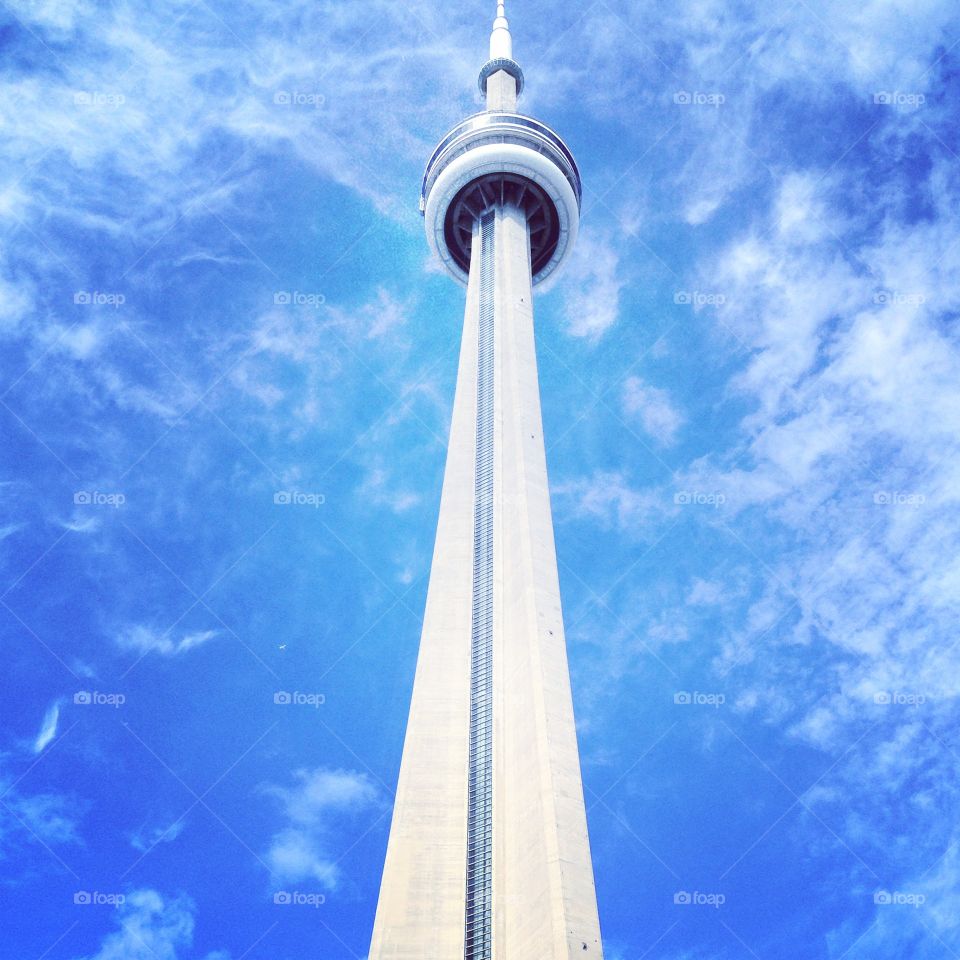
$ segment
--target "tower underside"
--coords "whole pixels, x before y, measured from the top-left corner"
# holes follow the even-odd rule
[[[472,256],[473,234],[481,212],[496,203],[516,205],[524,211],[529,228],[531,269],[533,274],[538,273],[551,259],[556,251],[560,230],[556,208],[542,187],[522,175],[497,172],[473,180],[460,190],[449,206],[445,226],[445,238],[448,248],[459,266],[469,273]]]
[[[414,690],[370,960],[562,960],[602,957],[562,619],[542,429],[533,329],[531,248],[536,249],[539,223],[533,201],[510,188],[498,194],[478,194],[484,202],[472,215],[466,313],[441,506]]]

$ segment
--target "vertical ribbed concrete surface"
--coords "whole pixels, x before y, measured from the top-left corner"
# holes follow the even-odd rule
[[[497,569],[495,661],[501,699],[494,744],[499,758],[495,776],[495,816],[499,858],[495,860],[495,898],[498,929],[496,960],[556,960],[600,958],[601,947],[563,627],[546,466],[534,340],[532,296],[526,220],[520,210],[508,206],[498,223],[497,248],[498,511],[495,550]]]
[[[469,703],[477,379],[479,276],[470,277],[457,382],[438,524],[412,701],[369,960],[462,960],[464,948],[467,829]],[[478,236],[473,245],[473,262],[479,262]]]

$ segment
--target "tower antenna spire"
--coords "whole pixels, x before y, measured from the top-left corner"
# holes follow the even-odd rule
[[[506,16],[504,2],[498,2],[496,15],[490,40],[490,59],[512,59],[512,38]]]
[[[482,69],[479,78],[480,90],[487,99],[487,109],[491,111],[515,112],[518,98],[522,91],[524,84],[523,71],[513,57],[512,38],[505,10],[505,2],[499,0],[497,7],[489,44],[489,59]],[[492,77],[493,81],[488,89],[488,81]]]

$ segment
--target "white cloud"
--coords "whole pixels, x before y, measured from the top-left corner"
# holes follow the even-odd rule
[[[79,533],[94,533],[100,530],[101,525],[101,521],[99,517],[90,515],[84,516],[76,511],[69,520],[57,521],[62,528],[70,532]]]
[[[676,175],[676,196],[682,208],[679,212],[687,223],[696,226],[706,223],[727,203],[748,177],[756,174],[757,158],[746,149],[728,146],[749,138],[752,118],[749,110],[739,109],[732,115],[728,107],[718,109],[675,110],[674,119],[686,125],[686,132],[691,141],[689,155]],[[717,142],[722,139],[727,146],[724,150],[717,150]]]
[[[225,348],[198,338],[199,354],[180,358],[156,323],[182,319],[175,299],[155,295],[247,260],[254,274],[259,270],[248,200],[277,163],[359,199],[369,218],[341,252],[355,255],[375,211],[399,220],[409,214],[408,182],[430,147],[420,130],[450,112],[449,84],[470,92],[473,71],[460,53],[468,41],[466,16],[426,35],[421,22],[436,20],[435,10],[410,11],[385,0],[329,10],[299,0],[279,11],[270,4],[247,5],[228,26],[206,5],[177,3],[174,12],[127,1],[94,11],[89,4],[16,3],[12,45],[65,48],[55,75],[41,76],[17,69],[0,80],[0,126],[5,132],[0,193],[0,220],[18,239],[0,259],[0,337],[22,341],[26,370],[57,369],[47,380],[61,396],[75,395],[89,428],[115,406],[174,425],[211,383],[196,376],[204,353]],[[394,345],[404,331],[409,304],[380,289],[375,300],[353,315],[352,338]],[[275,408],[289,384],[266,383],[243,363],[228,381]],[[328,383],[311,392],[291,421],[300,426],[330,422]],[[74,306],[70,293],[98,290],[127,296],[120,309]],[[422,96],[410,97],[409,56],[436,67],[417,74]],[[88,254],[103,242],[113,274],[103,278]],[[311,381],[333,378],[336,366],[319,363]],[[315,98],[316,106],[282,101],[296,93]],[[25,421],[34,424],[36,410],[17,408]],[[28,64],[33,53],[18,49],[17,62]],[[120,437],[101,433],[97,447]],[[178,237],[175,253],[162,241]]]
[[[337,886],[340,871],[329,855],[319,848],[316,840],[307,830],[290,828],[280,832],[274,836],[266,858],[274,876],[279,883],[315,880],[325,889],[332,890]]]
[[[59,719],[60,707],[59,702],[54,702],[48,709],[44,717],[41,727],[33,744],[33,752],[37,754],[41,753],[49,744],[55,738]]]
[[[357,492],[358,497],[365,503],[385,506],[395,513],[403,513],[420,503],[421,495],[412,491],[399,488],[396,483],[392,481],[386,469],[381,466],[374,466],[369,469],[366,477]]]
[[[145,853],[161,843],[169,843],[175,841],[181,834],[186,826],[186,819],[180,819],[166,826],[154,826],[149,828],[145,826],[131,836],[130,841],[133,848]]]
[[[567,321],[567,330],[571,336],[598,341],[619,319],[621,293],[626,283],[620,271],[620,257],[613,241],[588,228],[580,232],[575,250],[561,282],[564,295],[564,309]]]
[[[11,791],[4,794],[4,803],[0,808],[0,848],[17,843],[39,842],[49,846],[80,842],[75,817],[77,805],[67,797],[55,794],[42,794],[26,796]],[[0,781],[0,785],[7,789],[7,785]]]
[[[295,775],[296,785],[292,787],[268,786],[264,791],[279,800],[288,823],[273,836],[266,858],[276,882],[296,882],[314,880],[329,891],[337,887],[340,875],[332,838],[334,822],[345,816],[354,816],[380,804],[380,792],[366,775],[351,771],[318,768],[313,770],[300,770]]]
[[[648,384],[638,377],[630,377],[625,381],[622,396],[622,404],[625,415],[638,419],[646,432],[664,444],[672,443],[684,419],[674,406],[669,393],[665,390]]]
[[[695,606],[712,606],[724,603],[726,596],[725,585],[717,581],[712,581],[696,578],[686,598],[686,603]]]
[[[155,8],[122,4],[98,11],[93,29],[90,17],[78,17],[52,4],[17,4],[17,17],[39,36],[70,37],[76,48],[89,47],[92,56],[62,58],[56,79],[19,78],[5,83],[11,161],[24,170],[21,161],[61,151],[75,171],[88,174],[69,205],[56,190],[49,190],[58,216],[82,220],[95,213],[97,226],[126,234],[141,228],[158,234],[172,226],[169,201],[189,199],[180,209],[189,217],[231,205],[246,167],[226,164],[212,176],[206,164],[198,162],[213,137],[227,137],[261,151],[293,151],[302,162],[389,211],[397,208],[383,154],[384,147],[420,162],[427,146],[409,133],[420,113],[437,109],[445,91],[440,88],[453,72],[467,81],[465,58],[458,56],[459,37],[446,29],[447,45],[426,40],[417,20],[385,0],[360,10],[342,6],[336,14],[299,2],[278,13],[268,5],[254,5],[232,20],[229,34],[210,30],[212,16],[206,8],[183,5],[174,22]],[[410,70],[402,53],[435,62],[438,83],[415,100],[407,96]],[[108,166],[112,176],[125,178],[142,203],[133,220],[127,206],[108,194],[113,185],[88,173]],[[384,25],[361,51],[354,42],[370,16]],[[31,114],[31,125],[16,124],[12,111]],[[103,61],[117,68],[108,83],[100,69]],[[24,193],[41,180],[31,177],[21,185]],[[373,122],[380,130],[377,139],[365,136]],[[292,102],[297,94],[313,98],[307,103]],[[222,182],[219,174],[228,169],[234,174]]]
[[[909,957],[919,960],[933,960],[952,950],[947,946],[955,937],[960,906],[960,840],[953,836],[942,857],[921,872],[891,877],[889,881],[861,887],[860,894],[865,904],[873,906],[872,914],[864,925],[852,917],[827,934],[826,939],[831,956],[841,956],[855,941],[858,955],[874,957]],[[895,903],[875,903],[876,895],[883,893],[912,897],[914,905],[899,905]]]
[[[367,339],[380,339],[389,335],[393,335],[405,326],[408,320],[409,309],[408,305],[396,299],[385,289],[379,288],[377,292],[377,300],[370,304],[366,305],[361,313],[361,320],[366,332]]]
[[[3,275],[3,263],[0,261],[0,335],[14,333],[21,323],[24,317],[32,311],[34,304],[34,295],[29,281],[19,279],[15,280],[6,279]],[[0,205],[0,218],[3,218],[3,209]]]
[[[139,889],[125,895],[125,903],[116,911],[116,924],[119,928],[104,938],[97,952],[75,960],[186,960],[193,953],[184,953],[192,948],[194,932],[194,905],[187,897],[165,898],[153,889]],[[230,960],[225,953],[219,951],[205,955],[205,960]]]
[[[577,518],[593,518],[608,527],[614,527],[643,536],[649,519],[666,508],[663,495],[652,489],[633,488],[621,472],[598,471],[590,476],[556,484],[551,487],[560,520],[564,514]]]
[[[70,670],[78,677],[84,677],[90,679],[97,679],[98,675],[96,670],[93,666],[82,660],[75,658],[70,663]]]
[[[960,647],[954,642],[960,607],[960,348],[950,317],[960,308],[960,197],[935,168],[936,211],[922,222],[903,225],[895,215],[864,211],[882,225],[869,231],[858,213],[843,215],[836,197],[849,187],[840,180],[796,173],[781,177],[767,213],[718,255],[709,269],[728,298],[717,314],[750,353],[731,389],[752,411],[742,418],[738,442],[692,465],[685,479],[693,488],[726,490],[739,544],[757,554],[748,603],[724,613],[731,630],[720,640],[716,668],[740,687],[736,708],[781,725],[787,737],[845,760],[829,770],[807,802],[836,816],[849,843],[873,864],[898,856],[929,862],[949,847],[947,829],[960,798],[954,786],[956,761],[940,740],[951,727],[960,693]],[[711,586],[695,585],[690,602],[735,593],[745,580],[741,569],[711,574]],[[895,916],[878,909],[878,928],[864,943],[899,944]],[[926,710],[878,706],[876,696],[893,693],[926,699]]]
[[[175,656],[200,646],[217,636],[218,632],[214,630],[200,631],[183,634],[179,640],[174,640],[169,633],[144,625],[134,625],[124,629],[115,639],[120,648],[143,654],[144,653],[154,652],[164,656]]]
[[[84,803],[75,797],[59,793],[25,794],[21,792],[19,780],[8,775],[2,766],[4,758],[0,753],[0,795],[3,799],[0,809],[0,860],[27,867],[32,859],[23,851],[35,843],[50,848],[82,842],[78,832],[78,820],[82,814]],[[54,703],[47,712],[37,738],[25,747],[38,756],[49,744],[55,735],[60,704]]]
[[[0,542],[1,542],[14,534],[23,527],[21,524],[8,524],[0,527]]]

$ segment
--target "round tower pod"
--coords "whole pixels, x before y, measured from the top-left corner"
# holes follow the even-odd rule
[[[513,113],[485,112],[463,120],[443,138],[431,157],[424,176],[420,201],[428,243],[452,276],[465,285],[469,274],[473,226],[477,217],[493,203],[514,202],[526,211],[530,227],[531,263],[534,285],[548,279],[570,255],[578,232],[582,186],[576,162],[561,138],[548,126],[532,118]]]
[[[481,93],[485,96],[487,95],[487,82],[490,76],[499,71],[503,71],[513,77],[516,83],[516,93],[517,97],[521,96],[525,85],[525,79],[522,69],[518,63],[509,57],[498,57],[487,61],[482,68],[478,80],[478,85]]]

